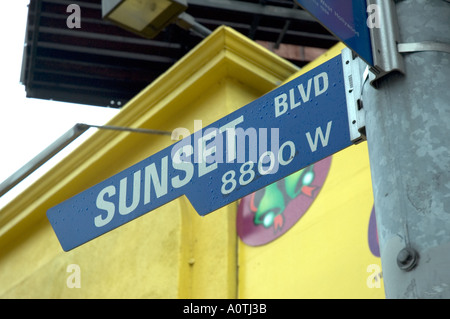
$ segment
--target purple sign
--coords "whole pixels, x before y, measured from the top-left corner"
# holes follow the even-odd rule
[[[373,59],[370,30],[367,24],[368,17],[366,0],[295,0],[297,3],[312,15],[326,28],[369,64],[373,66]]]
[[[373,207],[371,213],[369,222],[368,233],[368,241],[370,250],[373,255],[377,257],[380,257],[380,250],[378,236],[376,222],[375,207]]]

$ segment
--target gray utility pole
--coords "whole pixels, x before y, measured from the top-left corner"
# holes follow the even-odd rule
[[[397,72],[389,73],[376,82],[376,89],[370,85],[364,85],[363,104],[373,186],[384,283],[387,298],[450,298],[450,49],[450,2],[446,0],[405,0],[395,2],[395,11],[398,21],[399,40],[398,47],[404,61],[404,74]]]

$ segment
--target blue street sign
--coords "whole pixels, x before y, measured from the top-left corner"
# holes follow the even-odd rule
[[[185,194],[199,215],[205,215],[339,151],[351,145],[341,56],[338,56],[200,130],[121,172],[48,210],[47,216],[64,250],[68,251]]]
[[[374,66],[370,32],[367,22],[368,17],[366,0],[295,0],[298,4],[311,14],[326,28],[344,43],[370,65]]]

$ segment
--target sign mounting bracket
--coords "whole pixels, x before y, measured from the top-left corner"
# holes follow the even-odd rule
[[[370,71],[376,76],[370,82],[376,89],[376,81],[388,74],[395,71],[405,74],[405,67],[403,58],[398,49],[398,43],[400,43],[400,39],[397,15],[395,5],[395,0],[367,0],[367,7],[376,7],[378,11],[376,17],[379,23],[378,27],[370,27],[370,33],[374,65],[370,67]]]
[[[344,77],[345,89],[345,95],[346,95],[349,124],[350,138],[353,144],[358,144],[366,140],[365,125],[365,111],[363,105],[363,88],[369,77],[369,67],[363,60],[353,53],[353,51],[348,48],[344,48],[341,52]]]

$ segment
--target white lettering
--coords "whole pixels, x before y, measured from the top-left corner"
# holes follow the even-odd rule
[[[236,136],[235,132],[236,126],[244,121],[244,116],[242,115],[219,128],[210,128],[208,133],[195,140],[195,146],[191,145],[191,137],[187,136],[188,130],[179,127],[172,133],[172,139],[176,141],[182,134],[183,138],[171,151],[172,166],[174,174],[169,181],[169,156],[162,157],[160,163],[152,163],[134,172],[132,185],[128,183],[128,177],[122,178],[116,186],[112,185],[104,187],[98,194],[96,200],[96,206],[99,210],[107,212],[99,215],[94,218],[95,227],[101,227],[111,222],[117,209],[121,215],[126,215],[136,211],[140,204],[146,205],[150,203],[153,195],[159,198],[167,195],[170,181],[173,188],[181,188],[191,181],[195,172],[194,165],[195,159],[191,158],[196,155],[199,163],[198,172],[198,177],[205,175],[216,169],[222,160],[224,148],[222,144],[222,135],[217,132],[227,132],[227,146],[233,150],[228,153],[228,160],[236,158]],[[201,121],[195,120],[194,125],[198,130],[195,134],[202,134]],[[250,170],[244,178],[243,183],[248,180],[252,173]],[[118,193],[118,197],[114,202],[111,198]],[[199,148],[200,154],[195,154],[195,148]],[[143,194],[143,201],[141,201],[141,190]],[[179,171],[178,176],[175,171]]]
[[[278,160],[281,165],[285,166],[289,164],[293,159],[295,155],[295,144],[291,141],[287,141],[281,145],[278,155]],[[285,147],[289,147],[290,151],[289,158],[286,160],[283,159],[283,151]]]
[[[316,97],[321,95],[327,91],[329,87],[328,73],[323,72],[309,79],[308,79],[306,91],[303,83],[298,85],[297,88],[300,94],[301,99],[303,103],[307,103],[310,99],[311,92],[312,88],[312,83],[314,83],[314,93]],[[300,100],[295,98],[295,91],[292,87],[289,91],[289,102],[288,99],[288,95],[285,93],[280,94],[274,98],[275,116],[276,118],[284,114],[290,109],[292,110],[301,105]]]
[[[235,132],[236,126],[244,121],[244,117],[243,115],[239,117],[219,128],[219,132],[222,133],[226,131],[226,137],[227,143],[226,147],[227,151],[227,157],[226,162],[231,162],[235,160],[236,158],[236,145]]]
[[[168,156],[166,156],[161,159],[161,168],[160,173],[161,179],[160,179],[156,170],[155,163],[153,163],[145,167],[144,192],[144,204],[150,203],[151,199],[151,184],[153,184],[157,198],[167,194],[168,167]]]
[[[76,28],[81,28],[81,10],[79,5],[75,4],[69,4],[66,10],[67,13],[72,12],[72,14],[66,19],[66,23],[67,27],[71,29]]]
[[[266,305],[264,304],[260,304],[259,312],[262,313],[266,313],[267,311]]]
[[[251,127],[246,129],[240,128],[235,129],[235,132],[237,144],[237,163],[243,163],[247,160],[246,157],[246,149],[249,149],[248,160],[255,162],[257,161],[257,133],[255,128]],[[246,138],[247,136],[249,141],[248,146],[246,142]]]
[[[187,137],[191,135],[190,131],[186,128],[185,128],[180,127],[173,130],[171,136],[171,140],[176,141]]]
[[[318,96],[324,93],[328,90],[328,76],[326,72],[323,72],[318,75],[314,77],[315,96],[317,97]],[[320,85],[320,81],[321,77],[323,80],[323,87],[321,90]]]
[[[195,305],[194,306],[192,302],[189,307],[187,305],[183,307],[183,313],[186,314],[210,314],[212,318],[214,316],[217,310],[218,306],[206,306],[200,305],[202,306]]]
[[[184,153],[187,158],[193,154],[193,147],[190,145],[185,145],[179,149],[173,154],[172,159],[172,164],[173,168],[177,170],[181,170],[185,172],[185,178],[181,181],[180,176],[176,176],[172,178],[171,182],[173,187],[179,188],[185,185],[192,179],[194,172],[194,168],[193,163],[189,160],[183,162],[180,155]]]
[[[293,88],[289,90],[290,98],[290,108],[293,109],[301,105],[301,102],[297,102],[296,104],[295,96],[295,92]]]
[[[274,153],[271,151],[267,151],[261,155],[259,160],[258,163],[258,172],[262,175],[266,175],[273,172],[272,171],[276,164],[275,157]],[[270,164],[268,168],[264,168],[263,166],[264,162],[264,158],[268,156],[269,158],[269,160]]]
[[[221,192],[225,195],[229,194],[235,190],[238,184],[243,186],[249,184],[256,176],[254,169],[254,162],[248,161],[241,165],[239,170],[240,176],[237,183],[236,178],[236,172],[233,170],[227,171],[222,177],[222,183]],[[278,169],[278,162],[275,161],[275,154],[271,151],[263,153],[260,157],[257,165],[257,169],[260,175],[264,175],[276,173]],[[295,144],[291,141],[286,141],[278,150],[278,160],[282,165],[286,165],[290,163],[293,159],[295,154]],[[285,147],[290,147],[290,152],[289,159],[284,161],[283,156],[283,151]],[[269,168],[265,169],[262,165],[265,157],[269,156],[270,164]]]
[[[381,288],[381,267],[377,264],[369,264],[367,268],[367,272],[371,273],[367,278],[366,283],[368,288]]]
[[[380,28],[380,21],[379,10],[378,5],[374,4],[370,4],[367,8],[368,17],[367,22],[367,26],[370,28]]]
[[[216,145],[209,145],[209,148],[206,147],[206,141],[214,138],[214,141],[216,141],[217,135],[217,131],[218,130],[214,129],[208,133],[203,135],[198,141],[198,150],[200,155],[198,169],[198,176],[200,177],[214,170],[218,167],[217,161],[208,161],[207,157],[213,154],[216,154],[217,149]],[[211,165],[207,166],[207,163],[211,163],[209,162],[213,162]],[[214,144],[213,142],[209,144]],[[221,135],[218,136],[221,137]]]
[[[132,198],[132,204],[129,206],[127,206],[127,177],[120,180],[119,199],[119,213],[122,215],[126,215],[130,213],[135,210],[139,203],[140,199],[140,194],[141,172],[140,170],[135,172],[133,177]]]
[[[323,133],[321,127],[317,127],[316,129],[314,141],[313,142],[311,136],[310,132],[307,132],[306,135],[308,142],[312,152],[315,152],[317,149],[319,137],[320,139],[323,147],[327,147],[332,124],[332,120],[328,122],[325,136],[324,138]]]
[[[303,84],[298,85],[298,89],[304,104],[310,100],[310,95],[311,89],[312,79],[309,79],[308,82],[307,91],[306,93]]]
[[[101,210],[105,210],[107,212],[107,216],[104,220],[101,215],[96,216],[94,220],[94,223],[96,227],[101,227],[107,224],[111,221],[113,217],[115,212],[115,208],[114,203],[109,202],[104,200],[104,197],[107,193],[108,197],[110,197],[116,194],[116,189],[115,187],[111,185],[106,187],[100,191],[97,197],[96,203],[96,207]]]
[[[67,277],[66,283],[67,287],[71,289],[74,288],[81,288],[81,269],[79,265],[75,264],[70,264],[69,266],[68,264],[66,271],[72,274]]]
[[[242,313],[247,315],[251,315],[255,313],[265,313],[267,312],[265,304],[259,304],[238,303],[234,304],[229,304],[228,308],[226,310],[227,314],[233,313],[234,314],[238,314]]]
[[[283,93],[275,98],[274,102],[275,104],[275,117],[280,117],[278,116],[285,114],[289,107],[287,103],[286,104],[287,98],[287,94]]]

